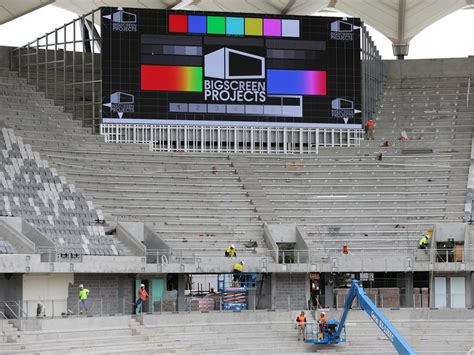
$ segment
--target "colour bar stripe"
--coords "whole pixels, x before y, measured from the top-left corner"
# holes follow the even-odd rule
[[[208,16],[200,15],[169,14],[168,19],[168,33],[186,33],[236,36],[234,35],[277,37],[289,37],[300,38],[300,21],[291,19],[259,18],[248,17],[244,18],[240,17]]]
[[[317,95],[326,96],[326,71],[293,70],[287,70],[267,69],[267,94],[284,94],[307,95]]]
[[[187,15],[175,14],[170,14],[169,17],[169,32],[180,33],[184,33],[188,32],[188,17]]]
[[[281,37],[282,33],[281,28],[281,20],[279,19],[264,19],[263,25],[264,29],[264,35],[267,36]]]
[[[146,91],[175,91],[198,92],[202,92],[202,67],[180,66],[154,65],[141,65],[141,90]]]

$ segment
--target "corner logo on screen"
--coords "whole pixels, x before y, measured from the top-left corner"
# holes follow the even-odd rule
[[[122,118],[124,113],[135,112],[134,107],[134,95],[129,94],[122,92],[116,92],[110,95],[110,102],[103,104],[103,106],[109,107],[111,112],[117,112],[119,117]]]
[[[233,102],[245,102],[249,103],[262,102],[266,102],[265,63],[265,58],[260,56],[228,48],[222,48],[204,56],[204,98],[206,101]]]
[[[108,15],[104,15],[103,17],[112,21],[112,30],[118,32],[137,32],[137,15],[123,10],[120,6],[117,11],[112,14]]]
[[[352,41],[353,39],[353,31],[359,29],[360,27],[352,24],[346,21],[336,20],[338,21],[334,21],[330,24],[331,30],[331,34],[330,38],[334,40],[345,41]]]
[[[361,112],[360,110],[354,109],[353,101],[340,98],[338,98],[331,101],[331,116],[335,118],[342,118],[347,125],[348,120],[354,118],[354,115]]]

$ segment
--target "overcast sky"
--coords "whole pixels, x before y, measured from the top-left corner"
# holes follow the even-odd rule
[[[433,58],[465,57],[469,55],[474,55],[474,9],[469,10],[460,10],[440,20],[427,28],[415,37],[410,44],[408,59]],[[38,35],[42,35],[78,17],[74,13],[64,10],[53,5],[48,5],[24,16],[0,26],[0,45],[11,46],[21,46],[35,39]],[[369,32],[372,36],[376,45],[384,59],[394,59],[390,41],[383,35],[369,26]]]

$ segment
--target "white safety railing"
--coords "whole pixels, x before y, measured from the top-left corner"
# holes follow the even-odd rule
[[[361,129],[302,128],[278,127],[235,127],[207,126],[142,125],[126,124],[102,124],[100,130],[107,143],[148,144],[151,151],[166,152],[230,153],[283,154],[317,154],[320,147],[359,147],[365,132]]]

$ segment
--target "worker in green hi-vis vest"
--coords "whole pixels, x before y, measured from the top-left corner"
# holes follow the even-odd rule
[[[79,314],[88,313],[87,302],[88,296],[90,292],[90,291],[81,284],[79,287],[80,288],[79,295],[79,301],[80,299],[79,308]]]

